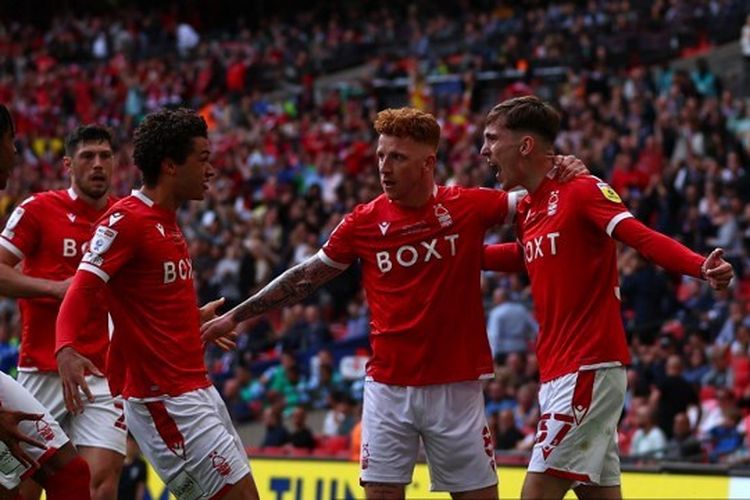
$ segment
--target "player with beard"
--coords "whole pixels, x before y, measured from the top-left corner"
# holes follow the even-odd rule
[[[69,189],[43,192],[30,196],[15,209],[0,236],[0,282],[4,296],[18,297],[22,320],[22,338],[19,363],[19,381],[52,415],[61,425],[88,463],[91,471],[91,490],[93,498],[108,499],[115,495],[125,453],[126,439],[122,403],[112,397],[104,373],[105,357],[109,342],[107,310],[102,302],[91,303],[92,319],[81,332],[86,356],[93,362],[88,368],[88,391],[85,412],[74,414],[66,408],[55,356],[55,325],[61,302],[93,231],[93,225],[115,201],[110,195],[110,180],[115,162],[111,135],[107,129],[95,125],[79,126],[66,138],[63,165],[70,174]],[[38,497],[30,484],[22,488],[28,497]],[[22,261],[22,270],[15,268]]]

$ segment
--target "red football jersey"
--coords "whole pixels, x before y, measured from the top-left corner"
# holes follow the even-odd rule
[[[509,219],[515,211],[515,196],[497,190],[454,187],[437,187],[425,207],[409,209],[390,202],[384,194],[369,203],[357,206],[336,229],[318,255],[329,265],[343,269],[358,258],[362,261],[363,283],[371,312],[371,343],[373,354],[367,366],[368,376],[381,383],[414,386],[472,380],[493,376],[493,364],[486,334],[480,286],[480,276],[483,241],[486,230]]]
[[[618,223],[632,216],[609,185],[592,176],[581,176],[564,184],[547,177],[535,192],[526,196],[518,205],[517,227],[527,269],[530,276],[536,316],[539,323],[537,354],[542,382],[582,369],[629,364],[629,352],[620,314],[619,276],[617,266],[616,244],[611,236]]]
[[[97,210],[84,201],[71,188],[67,190],[42,192],[29,197],[14,210],[0,236],[0,244],[23,261],[23,273],[29,276],[54,280],[63,280],[73,276],[92,234],[94,224],[116,200],[110,198],[105,208]],[[28,298],[18,300],[22,321],[22,332],[19,365],[21,370],[36,371],[58,371],[54,354],[55,340],[55,324],[61,302],[52,298]],[[109,340],[106,304],[92,304],[91,322],[85,325],[80,333],[82,351],[98,368],[103,369]]]
[[[210,385],[205,366],[200,331],[200,316],[194,289],[192,263],[184,237],[176,221],[176,212],[161,208],[139,190],[115,204],[100,220],[78,270],[92,273],[108,283],[106,294],[114,329],[107,363],[107,373],[113,394],[121,393],[123,397],[144,398],[167,395],[174,396]]]

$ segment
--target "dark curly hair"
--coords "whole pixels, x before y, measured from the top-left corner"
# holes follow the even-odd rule
[[[111,132],[107,128],[97,125],[87,125],[79,126],[68,135],[65,140],[65,154],[70,157],[74,156],[79,146],[84,143],[89,142],[106,142],[113,148],[113,140]]]
[[[207,138],[207,126],[205,120],[192,110],[183,108],[178,109],[164,109],[147,115],[134,134],[134,145],[133,158],[136,165],[142,172],[144,185],[148,187],[154,187],[159,180],[162,161],[169,158],[179,165],[184,163],[193,148],[193,139],[197,137]]]

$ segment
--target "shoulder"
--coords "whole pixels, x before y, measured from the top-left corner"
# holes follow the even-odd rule
[[[451,186],[449,187],[442,187],[441,190],[444,190],[444,196],[446,197],[470,199],[486,199],[505,200],[509,194],[504,191],[497,189],[482,187],[471,187]]]
[[[346,217],[352,220],[368,219],[369,218],[374,217],[386,210],[391,202],[387,198],[383,193],[369,202],[356,205]]]

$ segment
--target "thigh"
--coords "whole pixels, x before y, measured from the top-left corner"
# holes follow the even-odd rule
[[[43,419],[36,421],[21,421],[18,426],[21,432],[45,444],[47,448],[41,449],[22,443],[20,445],[24,451],[42,465],[69,441],[67,436],[57,422],[43,406],[22,386],[16,381],[0,371],[0,400],[4,409],[44,415]],[[6,445],[0,442],[0,484],[7,489],[11,489],[17,486],[21,480],[31,475],[34,471],[25,467],[13,457]]]
[[[65,406],[60,379],[56,373],[46,372],[31,372],[21,371],[18,375],[18,383],[28,390],[30,394],[46,408],[53,417],[65,428],[65,420],[68,414]]]
[[[494,452],[491,435],[484,412],[484,401],[481,381],[464,382],[431,386],[418,389],[425,392],[424,418],[420,430],[425,446],[431,480],[431,489],[435,491],[464,492],[484,489],[497,484],[497,477]]]
[[[189,500],[223,494],[250,472],[246,454],[237,449],[234,432],[228,429],[217,409],[216,402],[209,389],[201,389],[178,396],[150,402],[125,402],[126,423],[146,457],[173,494],[179,498]]]
[[[541,472],[580,483],[599,484],[605,471],[610,476],[606,480],[611,481],[612,469],[616,469],[619,485],[619,460],[616,448],[616,428],[623,406],[626,382],[624,368],[608,368],[570,374],[543,385],[540,392],[541,415],[535,444],[528,471]]]
[[[411,401],[409,388],[402,386],[392,386],[368,380],[365,384],[362,423],[362,435],[360,459],[360,478],[363,483],[407,484],[411,482],[414,467],[419,450],[419,435],[413,420],[413,406]]]
[[[84,410],[81,414],[71,416],[67,428],[70,437],[75,445],[112,451],[124,457],[126,450],[127,428],[125,423],[123,403],[121,399],[112,397],[106,379],[102,377],[88,376],[86,379],[95,401],[90,403],[82,394],[82,401],[84,401]]]

